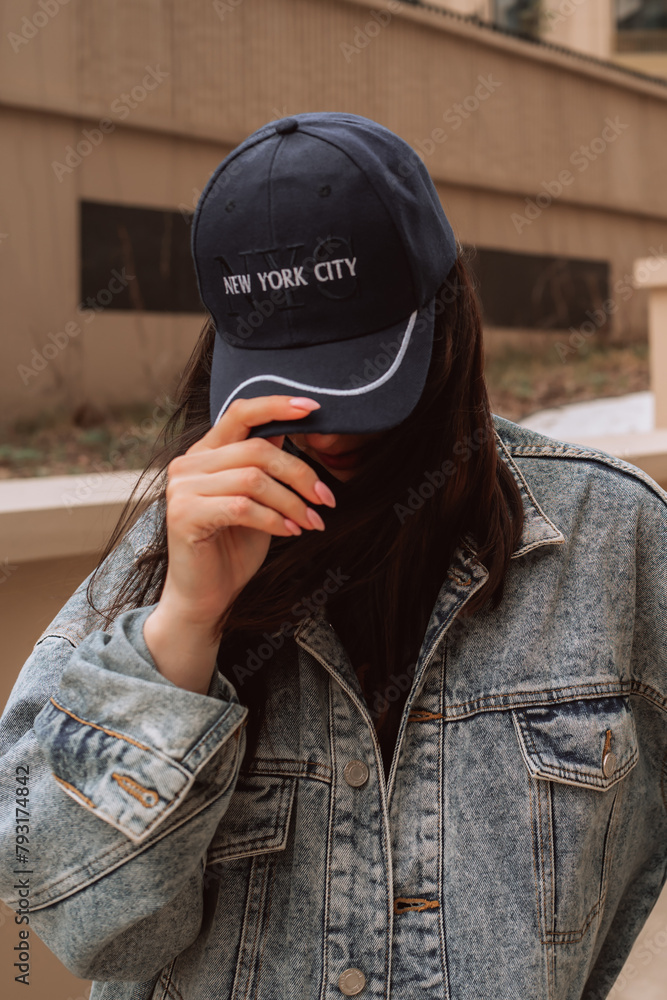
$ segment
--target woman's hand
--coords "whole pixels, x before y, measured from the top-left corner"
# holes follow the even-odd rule
[[[285,394],[235,400],[211,429],[184,453],[169,462],[166,495],[168,567],[164,586],[157,609],[146,619],[143,632],[159,670],[179,685],[206,693],[219,642],[214,642],[213,629],[218,620],[264,562],[272,535],[302,534],[302,528],[324,530],[323,521],[308,503],[336,505],[332,493],[306,462],[282,450],[284,435],[268,438],[248,438],[249,428],[274,420],[293,420],[310,412],[320,404]]]

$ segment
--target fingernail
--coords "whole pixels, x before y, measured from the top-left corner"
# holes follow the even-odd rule
[[[308,410],[313,410],[320,407],[320,404],[314,400],[303,397],[294,397],[289,400],[290,404],[295,407]]]
[[[327,485],[318,479],[314,485],[314,490],[322,502],[332,507],[336,507],[336,501],[334,495]]]
[[[323,520],[317,512],[311,508],[307,508],[307,516],[313,527],[323,531],[325,527]]]
[[[295,535],[301,535],[302,531],[301,527],[292,520],[288,518],[284,518],[285,526]]]

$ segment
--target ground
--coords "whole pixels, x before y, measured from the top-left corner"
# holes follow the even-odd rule
[[[72,414],[50,413],[4,425],[0,433],[0,479],[137,469],[144,467],[157,437],[168,416],[167,410],[153,401],[143,406],[133,406],[105,413],[85,405]],[[646,345],[614,346],[587,346],[561,357],[552,345],[541,352],[510,351],[487,360],[486,375],[492,411],[511,420],[519,420],[540,409],[568,403],[641,391],[649,388],[648,350]]]

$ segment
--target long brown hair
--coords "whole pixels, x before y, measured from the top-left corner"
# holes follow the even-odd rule
[[[369,660],[382,677],[401,674],[417,656],[432,609],[456,548],[466,535],[478,544],[477,558],[488,568],[489,578],[462,610],[469,617],[488,603],[495,609],[502,599],[505,573],[523,528],[523,506],[514,478],[498,454],[483,368],[482,322],[478,298],[464,258],[469,252],[459,248],[459,257],[437,294],[434,345],[425,387],[415,409],[400,425],[378,435],[359,471],[344,484],[316,465],[317,471],[337,497],[337,508],[317,507],[327,527],[324,532],[304,530],[300,537],[272,537],[265,561],[228,610],[221,611],[217,632],[221,639],[217,665],[234,686],[241,702],[249,707],[246,760],[254,755],[263,715],[269,669],[252,669],[252,679],[239,679],[239,662],[265,632],[274,635],[288,623],[300,622],[314,606],[312,597],[325,594],[327,616],[359,662]],[[170,461],[202,437],[210,427],[209,384],[215,329],[208,319],[176,390],[176,406],[158,440],[159,451],[151,457],[124,509],[101,557],[100,565],[149,504],[157,498],[159,514],[153,543],[141,552],[104,610],[95,607],[92,596],[97,569],[88,586],[88,601],[110,622],[120,611],[157,602],[164,583],[168,556],[165,517],[166,470]],[[148,471],[159,470],[137,502],[133,498]],[[322,584],[333,570],[339,577],[333,593],[328,598]]]

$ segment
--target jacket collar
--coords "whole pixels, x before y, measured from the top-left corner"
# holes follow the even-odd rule
[[[510,470],[520,490],[523,505],[524,519],[523,532],[510,558],[514,559],[538,547],[549,544],[563,544],[566,540],[564,535],[542,510],[534,496],[526,479],[513,459],[507,446],[496,429],[495,433],[497,450],[500,459],[504,461]]]

